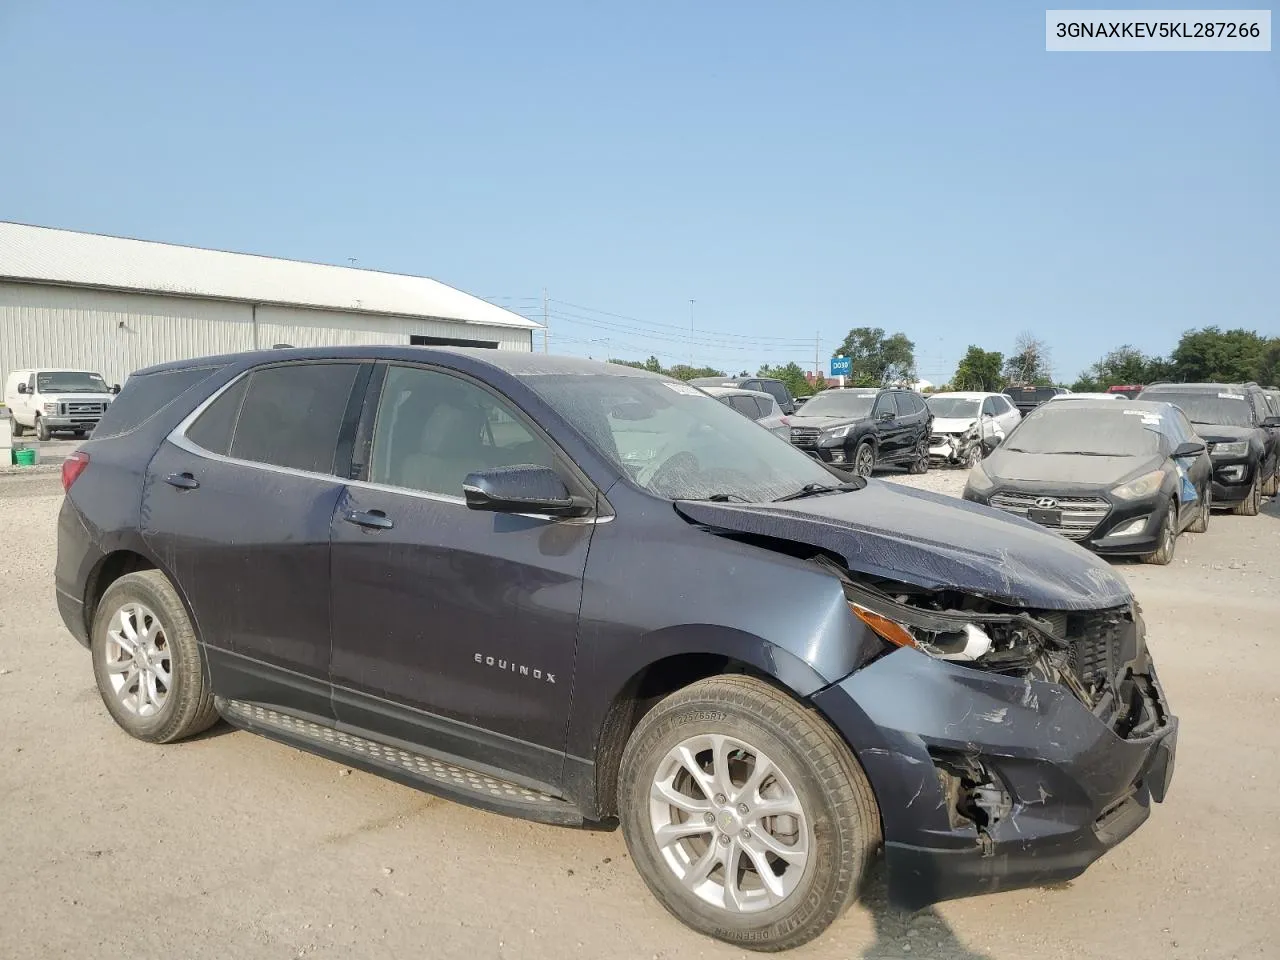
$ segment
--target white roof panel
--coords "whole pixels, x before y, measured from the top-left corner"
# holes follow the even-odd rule
[[[85,233],[0,221],[0,279],[59,284],[421,318],[435,318],[487,325],[531,329],[541,325],[512,312],[429,278]]]

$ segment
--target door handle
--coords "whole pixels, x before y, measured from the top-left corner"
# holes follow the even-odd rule
[[[381,510],[361,511],[349,511],[344,512],[344,519],[348,522],[372,530],[390,529],[393,527],[393,522]]]
[[[199,481],[189,472],[169,474],[165,479],[165,482],[174,487],[183,490],[193,490],[199,487]]]

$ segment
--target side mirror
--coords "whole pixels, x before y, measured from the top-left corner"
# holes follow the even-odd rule
[[[533,465],[515,465],[471,473],[463,480],[463,490],[467,506],[474,510],[503,513],[534,513],[561,516],[580,515],[585,512],[585,506],[574,500],[560,476],[550,468]]]
[[[1200,456],[1207,451],[1205,444],[1197,441],[1187,441],[1179,445],[1173,452],[1173,457],[1180,459]]]
[[[1265,428],[1280,428],[1280,416],[1269,416],[1263,420],[1261,426]]]
[[[112,385],[110,392],[114,395],[118,395],[121,391],[121,387],[119,383]]]
[[[17,387],[17,392],[20,394],[27,394],[27,386],[25,382],[20,382]]]

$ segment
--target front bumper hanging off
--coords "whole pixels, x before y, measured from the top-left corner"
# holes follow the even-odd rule
[[[854,748],[878,798],[882,816],[890,898],[910,909],[957,897],[1069,880],[1129,835],[1149,816],[1151,800],[1163,801],[1173,774],[1178,726],[1145,654],[1134,672],[1154,721],[1139,736],[1122,739],[1062,684],[996,674],[942,662],[904,648],[890,654],[815,696],[814,701]]]

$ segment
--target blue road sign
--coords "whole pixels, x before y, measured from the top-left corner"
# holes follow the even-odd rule
[[[851,366],[851,359],[848,357],[833,357],[830,361],[830,376],[846,376],[850,374]]]

